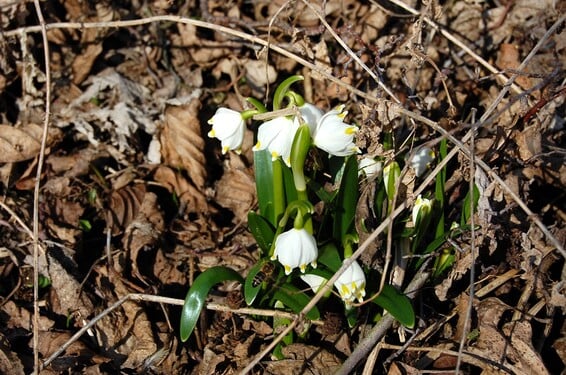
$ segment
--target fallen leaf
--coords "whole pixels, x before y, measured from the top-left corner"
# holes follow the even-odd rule
[[[192,181],[199,189],[203,189],[206,183],[207,173],[205,162],[204,149],[205,143],[202,137],[200,120],[197,116],[201,106],[200,100],[196,96],[183,101],[178,105],[169,105],[165,112],[165,118],[160,137],[164,164],[177,168],[181,168],[185,170]]]
[[[18,162],[31,159],[38,155],[40,150],[43,127],[36,124],[31,123],[26,125],[16,127],[9,125],[0,125],[0,163]],[[60,131],[52,129],[49,133],[47,142],[48,146],[54,140],[54,136]]]

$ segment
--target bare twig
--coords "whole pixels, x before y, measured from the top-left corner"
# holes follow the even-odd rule
[[[33,346],[34,368],[35,374],[39,374],[39,353],[38,349],[39,343],[39,266],[39,202],[39,198],[42,169],[44,161],[48,130],[50,120],[51,96],[51,79],[49,46],[47,36],[47,27],[40,7],[39,0],[34,0],[35,10],[40,24],[43,44],[43,48],[45,64],[46,89],[45,100],[45,114],[38,162],[34,190],[33,213],[33,293],[34,300],[33,329]]]
[[[42,363],[40,368],[43,369],[47,366],[67,349],[71,344],[75,342],[90,329],[94,327],[98,321],[118,308],[128,301],[148,302],[181,306],[184,304],[184,300],[166,297],[144,294],[133,293],[122,297],[92,319],[80,329],[56,351]],[[289,319],[294,319],[298,315],[277,310],[269,310],[250,308],[233,309],[227,306],[217,303],[206,303],[207,310],[229,312],[236,314],[264,316],[269,317],[279,317]],[[318,325],[322,325],[323,321],[312,321],[311,323]]]

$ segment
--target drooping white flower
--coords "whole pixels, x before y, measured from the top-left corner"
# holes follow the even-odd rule
[[[335,282],[334,285],[338,291],[347,308],[351,308],[353,302],[356,298],[361,303],[366,294],[365,290],[366,280],[365,275],[360,265],[355,260]]]
[[[376,176],[380,174],[382,170],[382,162],[369,157],[365,157],[360,160],[359,159],[358,172],[359,175],[365,175],[369,180]]]
[[[424,173],[434,159],[435,155],[434,151],[428,147],[422,147],[416,151],[410,160],[410,165],[415,171],[416,176],[419,177]]]
[[[314,145],[330,154],[334,156],[346,156],[361,152],[359,148],[352,142],[355,134],[358,130],[356,126],[346,124],[343,120],[347,114],[347,111],[343,111],[344,106],[342,105],[328,112],[319,119],[312,135]]]
[[[275,247],[273,255],[271,259],[273,260],[277,259],[284,267],[286,275],[290,274],[294,268],[299,268],[304,273],[308,264],[311,264],[315,269],[318,255],[318,251],[315,238],[308,232],[304,229],[297,229],[293,228],[277,236],[275,243]]]
[[[300,277],[304,282],[308,284],[312,291],[316,294],[321,287],[322,286],[326,283],[327,279],[321,276],[313,274],[305,274],[300,276]]]
[[[324,114],[323,111],[314,105],[309,103],[305,103],[299,107],[299,110],[303,119],[310,129],[311,135],[315,132],[317,124]]]
[[[420,222],[430,213],[432,206],[432,201],[419,195],[416,200],[414,206],[412,210],[412,220],[415,227],[420,216]]]
[[[286,117],[277,117],[264,123],[258,128],[257,142],[253,149],[255,151],[266,149],[270,151],[273,160],[275,160],[281,156],[286,165],[290,167],[290,155],[293,139],[298,128],[298,122],[292,120]]]
[[[229,150],[234,150],[239,153],[241,149],[244,137],[245,127],[245,123],[240,112],[226,108],[220,107],[212,118],[207,121],[213,127],[208,133],[208,137],[215,138],[221,140],[222,152],[224,154]]]

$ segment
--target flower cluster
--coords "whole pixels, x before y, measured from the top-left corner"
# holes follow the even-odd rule
[[[298,108],[302,119],[309,127],[314,145],[333,156],[346,156],[359,153],[359,149],[353,141],[358,128],[343,121],[347,113],[342,105],[324,114],[320,109],[310,103],[305,103]],[[280,156],[287,166],[290,166],[290,158],[291,148],[295,134],[301,122],[297,116],[279,116],[265,122],[260,125],[257,136],[257,142],[252,150],[256,151],[268,149],[274,161]],[[214,116],[207,122],[214,127],[207,135],[217,138],[221,141],[223,154],[229,150],[241,150],[245,128],[245,120],[239,112],[221,107],[216,112]]]
[[[312,208],[306,189],[304,170],[305,158],[311,145],[318,148],[330,156],[347,157],[361,152],[353,140],[359,128],[344,121],[348,113],[343,104],[325,113],[313,104],[305,103],[302,97],[288,88],[292,84],[303,77],[293,76],[281,83],[275,91],[272,105],[274,112],[270,119],[260,124],[257,131],[257,141],[252,151],[267,150],[273,161],[280,160],[291,169],[297,199],[293,202],[277,201],[278,207],[269,220],[278,229],[268,252],[270,260],[277,260],[283,267],[286,275],[291,274],[296,267],[304,274],[308,266],[317,267],[318,252],[317,241],[313,235],[313,228],[310,216]],[[247,99],[256,108],[240,112],[220,107],[208,122],[212,127],[207,136],[221,140],[222,154],[230,151],[241,152],[247,121],[255,114],[268,112],[262,103],[252,98]],[[355,299],[362,301],[365,294],[365,275],[358,263],[353,263],[336,281],[335,286],[347,307],[351,307]],[[364,166],[364,172],[367,176],[378,173],[379,165]],[[288,219],[295,216],[294,228],[285,231]],[[288,110],[281,112],[277,112],[285,99],[288,103]],[[281,181],[274,181],[273,186],[281,186]],[[280,163],[275,163],[273,168],[281,168]],[[317,278],[304,275],[308,279]],[[270,203],[277,199],[272,197]]]

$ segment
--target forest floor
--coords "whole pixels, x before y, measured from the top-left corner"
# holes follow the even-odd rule
[[[453,1],[376,0],[314,1],[110,1],[50,0],[38,2],[15,0],[0,2],[0,374],[27,374],[40,367],[43,374],[99,373],[232,374],[251,366],[256,374],[329,374],[334,372],[388,374],[447,373],[484,374],[564,374],[566,351],[566,251],[566,73],[565,3],[551,0]],[[342,103],[348,112],[345,122],[357,125],[356,143],[362,154],[383,161],[398,160],[403,170],[405,217],[409,217],[418,191],[429,198],[443,196],[442,223],[449,231],[453,222],[462,224],[457,235],[445,235],[442,241],[416,250],[413,255],[424,259],[450,255],[445,271],[435,273],[430,262],[405,268],[400,282],[397,267],[388,267],[388,254],[401,242],[389,240],[385,229],[360,257],[364,269],[404,288],[417,276],[430,275],[411,296],[417,324],[411,329],[392,322],[371,346],[371,353],[351,363],[359,347],[383,312],[370,303],[354,309],[356,324],[348,325],[344,309],[320,306],[320,319],[286,345],[258,356],[278,334],[273,319],[247,309],[237,298],[239,283],[221,283],[212,290],[195,331],[186,343],[179,340],[180,305],[195,277],[213,266],[227,266],[244,276],[262,255],[247,225],[249,211],[258,209],[253,166],[254,124],[248,124],[241,152],[222,153],[219,140],[208,137],[210,119],[218,108],[247,109],[246,96],[269,103],[278,84],[291,75],[304,75],[304,81],[296,86],[306,100],[326,111]],[[409,172],[408,156],[420,146],[430,147],[436,156],[421,177]],[[372,218],[360,198],[355,218],[365,223],[359,247],[387,215]],[[469,207],[470,180],[480,194],[474,215],[462,215]],[[373,181],[361,181],[361,197],[375,201],[367,192]],[[367,298],[380,287],[369,283]]]

